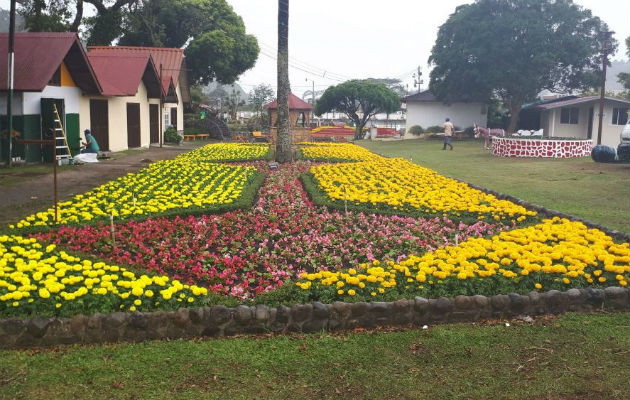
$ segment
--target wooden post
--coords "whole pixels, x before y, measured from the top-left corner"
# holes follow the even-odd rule
[[[114,224],[113,219],[114,221],[113,211],[110,216],[110,231],[112,243],[112,248],[114,249],[116,248],[115,231]]]

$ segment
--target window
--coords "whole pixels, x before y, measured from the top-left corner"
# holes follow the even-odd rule
[[[165,114],[164,112],[164,126],[168,128],[170,124],[170,115],[167,111]]]
[[[627,123],[628,119],[628,113],[629,109],[630,108],[627,107],[623,108],[613,108],[612,120],[612,124],[615,125],[624,125]]]
[[[61,86],[61,66],[59,66],[53,75],[51,79],[48,84],[52,86]]]
[[[579,108],[571,107],[569,108],[561,108],[561,112],[560,123],[563,124],[578,124],[578,120]]]

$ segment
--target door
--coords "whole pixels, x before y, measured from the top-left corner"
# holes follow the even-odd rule
[[[177,119],[177,109],[176,107],[172,107],[170,113],[171,125],[175,128],[173,129],[178,130]]]
[[[593,123],[594,108],[590,106],[589,111],[589,116],[587,130],[587,139],[592,139]]]
[[[108,100],[102,100],[90,99],[90,129],[92,134],[102,151],[110,151],[109,142],[109,133],[108,110]]]
[[[150,122],[150,143],[159,143],[159,104],[149,104]]]
[[[56,136],[55,128],[57,127],[55,123],[56,116],[54,115],[53,104],[56,105],[60,118],[62,124],[65,130],[66,125],[65,120],[65,108],[64,99],[45,98],[41,98],[40,102],[41,110],[41,139],[54,139]],[[40,150],[36,148],[41,146],[29,145],[28,153],[32,152],[41,151],[41,153],[45,162],[52,162],[53,158],[53,150],[51,146],[46,146]],[[35,155],[30,154],[32,158]]]
[[[128,148],[136,148],[141,146],[140,117],[140,103],[127,103],[127,126],[128,144]]]

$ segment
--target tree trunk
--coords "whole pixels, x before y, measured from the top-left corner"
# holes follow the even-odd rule
[[[507,132],[509,134],[514,133],[516,129],[519,118],[519,114],[522,106],[522,102],[517,100],[510,100],[509,106],[510,114],[510,123]]]
[[[288,69],[288,30],[289,0],[278,0],[278,44],[277,67],[277,102],[278,110],[276,156],[276,161],[282,163],[288,162],[292,161],[289,110],[288,100],[290,91],[290,87]]]

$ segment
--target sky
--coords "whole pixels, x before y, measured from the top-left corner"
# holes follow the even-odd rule
[[[311,90],[314,81],[316,92],[350,78],[397,78],[409,85],[409,90],[414,90],[413,72],[420,66],[423,72],[423,90],[429,85],[427,58],[436,39],[439,26],[445,22],[458,5],[473,2],[462,0],[390,0],[386,2],[373,0],[291,0],[289,10],[289,46],[290,68],[289,72],[292,92],[300,96],[304,91]],[[261,50],[255,67],[241,75],[239,82],[245,91],[250,91],[253,86],[263,83],[276,87],[277,0],[226,0],[243,19],[248,33],[257,37]],[[609,25],[620,45],[613,59],[626,59],[624,39],[630,35],[630,0],[574,0],[577,4],[590,10]]]

